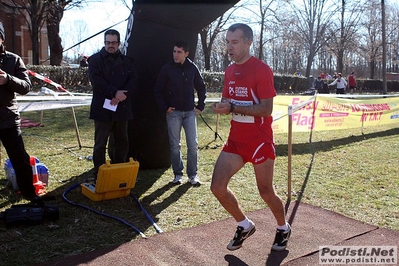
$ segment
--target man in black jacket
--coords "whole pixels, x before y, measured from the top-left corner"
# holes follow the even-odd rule
[[[178,184],[182,183],[183,170],[184,166],[182,161],[181,150],[181,128],[183,127],[186,135],[187,151],[187,167],[186,171],[191,185],[201,185],[197,175],[198,147],[196,116],[202,112],[205,106],[206,91],[204,81],[196,65],[187,57],[189,54],[189,48],[188,43],[181,41],[177,41],[173,49],[173,60],[163,66],[158,77],[154,91],[157,102],[161,110],[166,113],[166,117],[171,155],[171,162],[174,174],[174,178],[173,183]],[[195,105],[194,91],[197,90],[198,100],[198,104]]]
[[[118,31],[111,29],[105,32],[104,46],[101,51],[89,57],[89,75],[93,90],[93,96],[90,111],[90,119],[94,119],[95,131],[95,142],[93,152],[93,159],[95,174],[96,175],[100,166],[105,163],[106,146],[108,139],[113,142],[108,144],[113,148],[109,150],[109,156],[112,163],[126,163],[129,149],[128,132],[128,120],[133,118],[131,102],[131,97],[136,87],[137,81],[137,73],[132,59],[124,55],[119,51],[120,39],[120,35]]]
[[[5,31],[2,23],[0,21],[0,139],[6,150],[15,172],[18,187],[23,197],[29,200],[34,200],[39,199],[36,194],[33,184],[33,172],[30,163],[30,158],[25,149],[23,139],[21,133],[21,121],[15,94],[18,93],[24,95],[30,91],[32,86],[24,63],[18,55],[6,51],[3,43],[5,39]]]

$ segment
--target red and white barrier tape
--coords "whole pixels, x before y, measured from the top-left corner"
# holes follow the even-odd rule
[[[69,91],[65,89],[59,84],[53,81],[46,77],[34,72],[30,70],[28,70],[28,73],[33,76],[39,79],[44,81],[45,82],[54,86],[58,89],[56,90],[62,90],[66,92],[71,95],[72,95]]]

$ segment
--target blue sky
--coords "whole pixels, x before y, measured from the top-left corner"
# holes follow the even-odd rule
[[[106,28],[124,20],[129,17],[130,11],[121,1],[102,0],[101,2],[92,2],[79,9],[75,8],[64,12],[64,16],[60,25],[60,33],[62,40],[62,44],[65,50],[66,49]],[[91,55],[103,47],[103,32],[95,37],[68,51],[64,55],[71,57],[79,57],[79,54]],[[121,35],[121,40],[124,40],[127,26],[127,20],[112,28],[117,29]]]

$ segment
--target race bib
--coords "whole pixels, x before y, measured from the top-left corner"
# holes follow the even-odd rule
[[[242,123],[254,123],[255,119],[254,116],[249,116],[242,114],[237,114],[233,112],[232,116],[232,120]],[[237,106],[249,106],[253,105],[253,102],[251,101],[241,101],[233,100],[232,98],[231,102]]]

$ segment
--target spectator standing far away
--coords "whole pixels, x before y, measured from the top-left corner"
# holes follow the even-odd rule
[[[274,84],[274,75],[270,67],[250,54],[250,47],[253,41],[253,31],[247,24],[238,23],[230,26],[226,34],[227,50],[230,58],[235,62],[226,69],[221,102],[211,105],[216,114],[232,114],[229,137],[220,154],[215,165],[211,185],[211,190],[220,203],[233,217],[238,224],[236,232],[233,238],[227,246],[227,250],[235,250],[240,248],[245,240],[255,232],[255,225],[244,213],[240,206],[236,197],[228,186],[230,179],[249,161],[253,166],[260,197],[267,203],[277,222],[276,236],[271,249],[275,251],[284,251],[291,233],[291,226],[286,222],[284,206],[282,200],[275,192],[273,184],[275,153],[275,147],[273,138],[272,121],[273,99],[276,95]]]
[[[337,77],[333,82],[329,84],[329,86],[333,86],[336,85],[336,94],[345,94],[345,89],[347,85],[347,83],[345,79],[343,78],[341,73],[339,73],[338,72]]]
[[[95,130],[93,155],[94,171],[95,177],[97,176],[98,168],[107,161],[105,157],[107,141],[110,141],[109,157],[112,163],[126,163],[129,149],[128,132],[128,120],[132,119],[133,115],[131,103],[131,96],[137,85],[137,73],[132,59],[122,54],[119,49],[120,41],[120,35],[118,31],[111,29],[105,32],[104,37],[104,42],[105,46],[97,53],[89,57],[89,76],[93,89],[93,95],[90,110],[90,119],[94,119],[94,124]]]
[[[80,62],[80,67],[88,67],[88,63],[87,58],[88,60],[87,56],[83,56],[83,57]]]
[[[348,77],[348,85],[350,90],[350,94],[353,94],[354,90],[355,89],[357,84],[356,83],[356,78],[354,74],[356,73],[352,72],[351,73]]]
[[[302,76],[302,75],[299,69],[298,69],[294,72],[293,76],[299,76],[297,77],[301,76]]]
[[[323,81],[321,76],[318,76],[317,79],[314,80],[313,84],[312,84],[316,91],[319,93],[322,91],[324,83],[324,79]]]
[[[204,81],[196,65],[188,58],[189,52],[189,46],[187,42],[181,41],[177,41],[173,49],[173,60],[165,64],[162,68],[160,72],[154,89],[155,97],[161,111],[166,112],[166,119],[168,130],[171,158],[171,162],[174,174],[174,178],[172,182],[175,184],[181,184],[182,180],[184,165],[182,160],[181,147],[181,129],[183,128],[186,136],[187,152],[187,166],[186,171],[189,182],[193,185],[200,185],[200,181],[197,175],[198,149],[197,124],[196,118],[203,110],[205,106],[206,91]],[[194,90],[198,96],[198,102],[195,106]]]
[[[2,23],[0,21],[0,122],[0,139],[9,157],[11,163],[14,169],[19,190],[24,198],[33,201],[41,200],[36,194],[35,188],[33,185],[33,172],[30,163],[30,157],[26,151],[25,148],[21,130],[21,121],[15,94],[25,95],[30,91],[32,86],[25,65],[20,57],[13,53],[6,51],[4,44],[5,38],[5,31]]]

